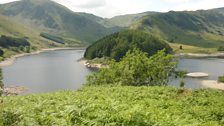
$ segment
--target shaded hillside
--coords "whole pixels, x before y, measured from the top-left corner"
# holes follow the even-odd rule
[[[150,55],[156,54],[155,53],[159,50],[161,50],[165,48],[167,53],[172,51],[172,50],[168,44],[164,41],[158,38],[144,32],[132,30],[127,30],[129,31],[118,32],[120,33],[115,33],[111,35],[105,37],[99,40],[87,48],[86,52],[84,57],[88,59],[93,59],[97,57],[101,58],[102,57],[110,57],[115,59],[118,60],[124,56],[128,50],[136,46],[137,47],[141,49],[142,51],[146,52]]]
[[[8,16],[18,21],[22,22],[30,27],[39,29],[41,31],[47,32],[55,35],[59,35],[63,37],[67,37],[71,38],[72,37],[85,42],[91,42],[96,40],[115,31],[117,31],[117,29],[111,28],[107,28],[103,26],[98,23],[91,20],[85,17],[73,12],[61,5],[49,0],[21,0],[23,1],[19,1],[6,4],[0,6],[0,13],[6,16]]]
[[[171,42],[181,43],[184,44],[202,47],[216,47],[220,45],[224,44],[224,8],[219,8],[221,9],[204,10],[194,11],[189,11],[177,12],[171,11],[167,13],[160,13],[152,15],[149,15],[145,17],[131,26],[132,29],[136,29],[143,30],[147,31],[156,35],[161,36],[167,40]]]

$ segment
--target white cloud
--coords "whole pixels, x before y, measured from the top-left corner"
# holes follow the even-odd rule
[[[189,0],[163,0],[166,2],[178,3],[182,3],[189,2]]]
[[[186,3],[186,4],[176,6],[174,9],[175,10],[181,11],[182,10],[194,10],[205,9],[209,9],[221,7],[224,7],[224,0],[203,0],[199,1],[199,0],[198,1]]]
[[[17,0],[0,0],[0,4],[9,3],[7,2],[19,1]]]
[[[157,11],[164,12],[172,10],[180,11],[183,10],[189,10],[208,9],[220,7],[224,7],[224,0],[53,0],[67,7],[76,12],[83,12],[92,13],[99,16],[106,17],[110,17],[118,15],[125,14],[138,13],[146,11]],[[4,3],[14,1],[16,0],[0,0],[0,3]]]

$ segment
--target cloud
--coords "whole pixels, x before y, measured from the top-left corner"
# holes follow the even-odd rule
[[[68,0],[53,0],[55,1],[66,6],[72,10],[78,12],[83,12],[92,13],[99,16],[106,17],[112,17],[118,15],[124,14],[137,13],[146,11],[146,7],[147,9],[151,3],[150,1],[144,0],[82,0],[78,1]]]
[[[189,0],[163,0],[166,2],[178,3],[182,3],[189,2]]]
[[[106,5],[106,1],[104,0],[82,0],[78,2],[76,1],[71,2],[74,7],[82,8],[89,9],[93,9],[101,7]]]
[[[166,12],[172,10],[177,11],[188,10],[209,9],[213,8],[224,7],[224,0],[52,0],[59,3],[63,5],[76,12],[83,12],[95,14],[95,15],[103,17],[112,17],[118,15],[128,14],[137,13],[148,11],[153,11]],[[0,3],[4,3],[14,1],[16,0],[0,0]]]
[[[0,4],[9,3],[10,2],[17,1],[19,0],[0,0]]]
[[[174,10],[178,11],[187,10],[193,10],[206,9],[210,9],[215,8],[224,7],[224,0],[211,0],[213,1],[209,0],[194,0],[196,1],[192,1],[184,4],[180,4],[174,7]]]

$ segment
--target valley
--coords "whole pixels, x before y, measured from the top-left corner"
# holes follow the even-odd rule
[[[113,1],[103,0],[96,1],[88,0],[84,1],[60,0],[7,0],[0,2],[0,126],[52,126],[60,126],[87,125],[96,126],[100,125],[117,126],[207,126],[224,126],[224,104],[223,100],[224,92],[224,8],[224,2],[213,0],[218,4],[208,3],[210,1],[162,1],[148,1],[144,0],[136,1]],[[93,63],[100,68],[91,67]],[[190,7],[191,3],[196,5]],[[198,3],[203,4],[198,7]]]

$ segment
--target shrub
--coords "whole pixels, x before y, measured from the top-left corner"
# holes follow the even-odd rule
[[[224,51],[224,46],[219,46],[218,49],[218,51]]]
[[[4,54],[4,52],[1,48],[0,50],[0,56],[3,56]]]
[[[3,35],[0,37],[0,46],[5,47],[3,48],[13,47],[28,46],[30,46],[30,43],[24,38],[16,38]]]
[[[0,67],[0,97],[2,95],[3,91],[3,87],[4,85],[2,79],[3,81],[2,70]]]
[[[156,54],[150,57],[148,57],[147,53],[142,52],[138,49],[134,48],[133,50],[128,51],[124,57],[122,58],[120,62],[111,61],[109,64],[109,68],[106,68],[102,69],[98,72],[94,73],[91,75],[87,77],[87,85],[94,85],[109,84],[113,84],[139,86],[148,85],[146,86],[159,85],[167,85],[169,78],[169,77],[174,70],[176,63],[177,62],[173,62],[173,58],[171,55],[167,55],[165,54],[165,50],[160,51]]]
[[[224,76],[219,76],[218,78],[218,82],[220,82],[224,83]]]

